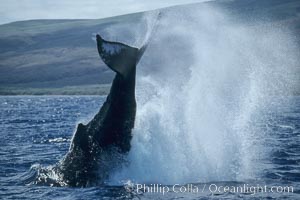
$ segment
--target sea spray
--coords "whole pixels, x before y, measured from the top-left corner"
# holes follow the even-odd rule
[[[264,137],[266,133],[259,127],[268,120],[258,117],[261,110],[272,101],[272,95],[278,96],[292,93],[296,83],[295,74],[297,67],[296,47],[289,35],[278,28],[258,23],[251,26],[231,21],[227,13],[222,10],[205,6],[201,6],[196,9],[164,10],[155,34],[151,41],[138,69],[136,90],[138,107],[135,128],[133,132],[132,147],[128,157],[129,163],[111,177],[111,184],[117,184],[126,180],[131,180],[138,183],[160,183],[165,184],[218,181],[240,181],[259,178],[261,169],[257,169],[257,162],[268,156],[268,151],[259,138]]]

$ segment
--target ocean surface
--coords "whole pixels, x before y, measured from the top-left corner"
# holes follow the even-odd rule
[[[260,116],[266,120],[254,120],[252,124],[261,130],[265,130],[265,135],[259,139],[260,148],[255,152],[259,155],[267,152],[268,156],[257,156],[257,160],[248,162],[254,162],[259,172],[259,176],[237,181],[220,179],[216,176],[213,181],[205,182],[186,182],[186,191],[180,191],[180,186],[176,184],[176,190],[172,191],[173,185],[158,185],[158,188],[167,187],[171,190],[164,194],[158,191],[137,191],[135,183],[140,180],[127,180],[120,184],[108,183],[107,185],[85,188],[58,187],[42,186],[34,184],[34,178],[41,168],[53,165],[59,161],[67,152],[70,144],[71,137],[78,122],[88,122],[99,109],[106,97],[95,96],[3,96],[0,99],[0,122],[1,126],[0,155],[0,199],[132,199],[252,199],[300,199],[300,96],[291,96],[277,102],[275,97],[273,103],[261,110],[256,119]],[[224,188],[216,192],[216,186],[227,186],[233,188],[240,186],[249,187],[247,191],[237,192],[222,192]],[[266,191],[255,192],[250,186],[266,186]],[[157,165],[157,170],[165,166]],[[290,192],[287,191],[286,185],[290,187]],[[176,160],[176,155],[170,155]],[[228,168],[238,167],[233,165]],[[146,170],[145,175],[149,176]],[[176,140],[180,138],[171,138]],[[192,190],[188,191],[190,186]]]

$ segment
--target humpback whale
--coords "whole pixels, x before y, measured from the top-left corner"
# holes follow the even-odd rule
[[[99,111],[90,122],[85,125],[81,123],[77,124],[77,129],[72,138],[69,151],[56,167],[55,170],[64,184],[70,186],[78,186],[83,187],[101,183],[108,178],[110,172],[122,162],[124,154],[128,153],[130,149],[130,142],[132,137],[131,132],[134,126],[136,111],[135,86],[136,82],[136,67],[146,48],[146,45],[139,49],[122,43],[107,41],[97,34],[96,37],[98,53],[105,64],[116,73],[108,96]]]

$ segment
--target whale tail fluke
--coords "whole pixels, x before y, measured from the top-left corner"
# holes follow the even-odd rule
[[[119,74],[126,78],[130,73],[136,66],[143,54],[145,50],[146,46],[145,46],[140,49],[133,47],[127,45],[119,42],[113,42],[104,40],[100,35],[96,36],[98,52],[101,58],[106,65],[114,71]]]

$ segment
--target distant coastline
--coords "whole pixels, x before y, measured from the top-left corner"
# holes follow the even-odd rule
[[[69,86],[61,87],[53,88],[55,87],[49,88],[51,87],[44,88],[22,87],[4,87],[0,86],[0,96],[8,96],[29,95],[37,95],[35,96],[44,95],[107,95],[109,92],[111,85],[112,84],[96,84],[92,85],[87,85]],[[291,94],[285,94],[283,95],[292,96],[300,96],[300,91],[298,90],[299,91],[295,91]]]
[[[0,85],[0,96],[5,96],[12,95],[10,96],[17,95],[105,95],[109,93],[109,90],[111,85],[109,84],[99,84],[97,85],[87,85],[73,86],[69,86],[54,88],[40,88],[20,87],[1,87]]]
[[[113,80],[114,74],[101,60],[98,55],[96,45],[92,38],[99,30],[108,39],[117,39],[121,41],[130,41],[130,36],[134,36],[136,24],[141,23],[142,16],[147,12],[137,13],[102,19],[73,19],[33,20],[21,21],[0,25],[0,95],[105,95],[109,93],[110,84]],[[250,26],[258,20],[271,27],[277,26],[282,30],[293,33],[294,41],[297,46],[300,47],[300,28],[299,1],[293,0],[291,1],[280,1],[273,3],[270,1],[216,1],[207,2],[208,5],[216,5],[225,10],[231,13],[232,21],[242,23]],[[204,5],[202,4],[192,4],[171,8],[174,9],[186,10],[199,8]],[[290,95],[300,95],[300,83],[299,85]],[[141,65],[139,70],[149,73],[153,73],[149,69],[143,70],[145,66]],[[115,31],[119,32],[118,36],[108,34]],[[299,83],[299,77],[294,80]]]

